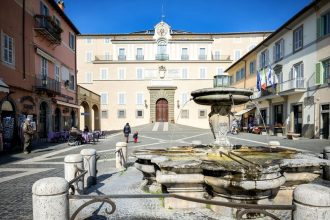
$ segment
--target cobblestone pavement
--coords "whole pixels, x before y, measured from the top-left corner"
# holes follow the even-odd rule
[[[99,141],[95,145],[91,144],[76,146],[69,146],[65,143],[59,143],[51,144],[47,143],[41,144],[34,148],[31,154],[26,155],[22,153],[0,155],[0,219],[32,219],[32,200],[31,189],[34,182],[42,178],[54,176],[64,177],[63,169],[64,170],[63,162],[66,155],[79,153],[82,149],[91,148],[96,149],[101,158],[98,162],[99,178],[98,190],[106,192],[110,188],[119,191],[119,187],[123,188],[122,179],[125,175],[128,189],[132,189],[131,193],[140,193],[138,185],[142,181],[139,173],[133,170],[129,170],[122,175],[111,175],[117,172],[114,168],[114,154],[116,142],[125,140],[122,133],[115,133]],[[208,129],[199,129],[175,124],[175,125],[170,124],[168,131],[164,131],[164,127],[160,125],[157,130],[153,129],[155,124],[150,124],[133,128],[132,131],[139,130],[139,143],[128,142],[128,155],[136,149],[145,148],[162,148],[172,146],[178,146],[189,145],[193,141],[198,140],[205,144],[212,142],[212,135]],[[166,210],[161,207],[159,201],[154,199],[145,201],[140,203],[140,200],[134,199],[118,201],[118,209],[127,214],[122,214],[119,210],[116,215],[110,217],[116,219],[128,219],[129,214],[136,213],[137,219],[149,219],[153,217],[159,219],[215,219],[208,209],[194,212],[176,212],[172,210]],[[240,133],[239,135],[230,135],[229,138],[233,144],[255,145],[262,145],[266,144],[271,140],[278,140],[283,146],[296,148],[304,150],[309,150],[315,153],[320,153],[325,146],[330,146],[330,140],[321,140],[303,139],[295,141],[285,139],[284,137],[272,137],[257,135]],[[148,215],[144,213],[153,213]]]

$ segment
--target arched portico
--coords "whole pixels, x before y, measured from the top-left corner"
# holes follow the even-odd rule
[[[99,109],[97,105],[93,105],[92,108],[92,118],[93,122],[92,127],[93,130],[100,130],[100,116]]]
[[[90,107],[88,103],[84,101],[80,105],[80,121],[79,125],[80,125],[79,129],[82,131],[87,124],[88,128],[91,128],[91,111]]]

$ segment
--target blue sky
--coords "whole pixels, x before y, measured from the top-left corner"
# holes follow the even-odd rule
[[[128,33],[143,30],[152,29],[161,20],[162,8],[162,4],[165,17],[164,21],[168,23],[173,29],[189,31],[199,33],[232,32],[261,31],[275,30],[304,7],[309,4],[312,0],[65,0],[65,12],[82,34],[119,33]]]

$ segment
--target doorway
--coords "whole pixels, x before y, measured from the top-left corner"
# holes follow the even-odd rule
[[[323,113],[321,114],[322,116],[322,129],[323,139],[329,139],[329,122],[330,124],[329,117],[329,113]]]
[[[300,134],[302,134],[302,105],[300,104],[298,105],[293,105],[293,113],[294,119],[293,117],[294,123],[294,132]]]
[[[48,104],[46,102],[42,102],[40,106],[40,128],[39,133],[40,131],[40,137],[42,138],[46,138],[47,136],[47,118]]]
[[[55,132],[59,132],[61,127],[61,112],[59,108],[56,108],[55,113],[55,126],[54,130]]]
[[[160,98],[162,99],[157,100],[156,105],[156,122],[168,122],[168,101],[166,99]]]

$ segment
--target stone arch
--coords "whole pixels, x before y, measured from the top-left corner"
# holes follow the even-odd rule
[[[100,110],[99,108],[95,103],[92,107],[92,121],[93,119],[92,127],[93,125],[92,130],[100,130]]]
[[[79,129],[82,131],[87,124],[88,128],[91,128],[91,109],[89,104],[85,101],[82,101],[80,105],[80,118]]]
[[[174,122],[174,95],[176,87],[168,87],[164,88],[149,88],[150,94],[150,122],[155,122],[156,120],[156,104],[157,100],[162,99],[166,99],[168,102],[168,121],[170,122]]]

